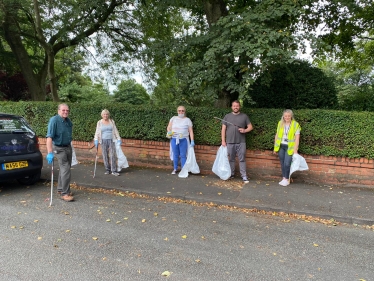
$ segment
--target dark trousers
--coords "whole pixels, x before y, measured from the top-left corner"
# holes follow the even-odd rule
[[[292,158],[292,155],[288,155],[287,151],[288,149],[288,145],[282,144],[281,143],[280,148],[278,154],[280,161],[282,173],[282,177],[288,179],[289,179],[290,174],[290,170]]]
[[[68,195],[70,192],[71,171],[72,155],[72,148],[70,145],[67,147],[63,147],[53,146],[54,152],[56,157],[58,161],[60,172],[59,170],[58,182],[57,191],[61,191],[61,195]]]
[[[117,172],[117,161],[116,154],[115,141],[114,143],[112,139],[103,139],[101,145],[103,158],[104,164],[106,171],[111,172]]]
[[[231,175],[234,176],[235,172],[235,159],[237,155],[239,162],[239,166],[241,177],[243,178],[247,177],[246,170],[246,161],[245,157],[246,151],[246,143],[237,143],[239,144],[231,143],[227,143],[227,148],[229,156],[229,162],[231,170]]]

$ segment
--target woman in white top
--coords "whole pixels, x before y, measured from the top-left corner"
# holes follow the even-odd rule
[[[176,174],[178,167],[179,157],[181,160],[181,170],[186,162],[188,145],[195,146],[194,139],[194,135],[192,127],[193,127],[191,120],[186,116],[186,110],[184,106],[179,106],[177,109],[178,115],[171,118],[167,127],[167,137],[171,139],[171,146],[173,158],[173,164],[174,170],[173,168],[172,174]],[[189,138],[191,139],[191,143],[189,142]]]
[[[98,121],[94,138],[94,143],[97,149],[99,142],[101,146],[104,164],[106,170],[105,174],[111,174],[115,176],[119,176],[119,173],[117,171],[117,161],[115,143],[121,144],[121,139],[119,133],[117,129],[114,121],[110,118],[110,114],[108,110],[104,109],[101,113],[102,119]]]

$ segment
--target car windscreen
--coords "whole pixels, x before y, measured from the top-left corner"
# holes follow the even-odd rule
[[[0,116],[0,134],[23,133],[30,133],[34,134],[33,130],[30,127],[24,118],[20,118],[8,116]]]

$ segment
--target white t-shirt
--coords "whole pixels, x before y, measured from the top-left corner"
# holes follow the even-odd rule
[[[283,134],[281,142],[281,144],[285,144],[288,145],[288,133],[290,129],[290,125],[285,125],[283,130]],[[295,132],[295,136],[296,135],[300,134],[300,130],[299,129]]]
[[[189,136],[189,131],[188,129],[193,126],[192,123],[192,122],[188,117],[180,118],[176,116],[175,116],[171,118],[170,121],[172,124],[172,132],[174,133],[172,137],[175,138],[188,138]]]

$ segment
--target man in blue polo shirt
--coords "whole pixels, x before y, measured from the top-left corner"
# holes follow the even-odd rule
[[[46,144],[48,153],[46,157],[49,164],[52,164],[54,156],[57,158],[60,169],[58,179],[58,184],[57,189],[59,194],[61,194],[61,199],[68,202],[73,201],[74,199],[70,190],[71,171],[72,155],[72,149],[71,145],[72,137],[72,129],[73,125],[71,121],[68,117],[69,113],[69,108],[67,104],[60,104],[58,107],[58,114],[50,118],[46,137],[47,139]]]

